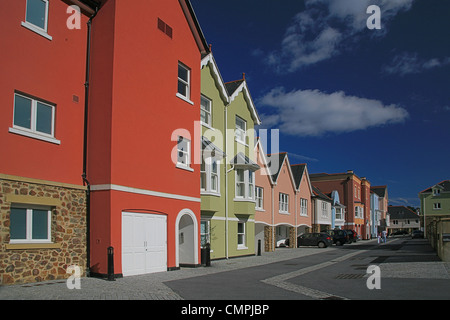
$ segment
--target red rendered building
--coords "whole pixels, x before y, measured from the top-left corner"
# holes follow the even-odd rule
[[[114,248],[114,272],[116,276],[154,272],[177,268],[181,265],[198,265],[200,261],[199,223],[200,219],[200,165],[194,162],[194,155],[200,154],[200,134],[196,135],[200,112],[200,57],[209,50],[188,0],[136,0],[16,0],[2,2],[0,14],[4,35],[2,39],[0,89],[1,108],[0,127],[0,146],[3,152],[0,159],[0,283],[6,284],[68,278],[66,272],[71,265],[80,266],[82,274],[104,275],[108,274],[108,248]],[[70,9],[70,4],[81,7],[81,15]],[[79,24],[79,28],[69,29],[68,20]]]
[[[0,160],[0,284],[31,282],[67,277],[66,272],[69,265],[79,265],[84,272],[87,260],[86,188],[83,184],[83,137],[85,97],[86,34],[88,17],[84,10],[78,17],[81,29],[71,30],[67,28],[67,20],[70,16],[67,12],[70,2],[56,1],[17,0],[0,2],[0,22],[3,32],[0,53],[1,68],[0,79],[0,146],[2,153]]]
[[[103,3],[92,23],[90,74],[87,178],[91,191],[90,208],[91,272],[102,275],[107,273],[107,247],[114,247],[114,273],[126,275],[146,273],[176,268],[184,264],[197,266],[200,262],[199,222],[200,218],[200,163],[194,163],[194,155],[200,154],[200,139],[194,140],[195,131],[200,117],[200,58],[208,49],[189,2],[184,0],[141,0],[132,2],[124,0],[108,0]]]

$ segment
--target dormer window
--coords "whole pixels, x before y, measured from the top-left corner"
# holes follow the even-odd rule
[[[440,195],[440,191],[442,190],[439,189],[433,189],[433,196],[439,196]]]

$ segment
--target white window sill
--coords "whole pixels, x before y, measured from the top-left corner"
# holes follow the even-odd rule
[[[52,40],[52,36],[51,36],[45,31],[34,25],[30,23],[25,21],[26,22],[21,22],[21,25],[26,28],[40,35],[49,40]]]
[[[237,250],[246,250],[249,248],[247,246],[243,245],[238,245]]]
[[[255,206],[255,210],[261,212],[265,212],[266,210],[262,208],[256,208]]]
[[[176,166],[176,168],[182,169],[187,171],[194,172],[194,169],[190,167],[180,164],[177,163]]]
[[[279,214],[290,215],[290,213],[289,212],[279,211]]]
[[[44,141],[60,145],[61,143],[61,141],[52,137],[48,136],[40,135],[42,134],[26,131],[22,129],[12,127],[12,129],[10,126],[9,131],[11,133],[12,133],[28,137]]]
[[[176,95],[176,96],[184,101],[190,103],[188,104],[194,105],[194,102],[189,99],[186,97],[177,92]]]
[[[220,197],[221,196],[220,192],[212,191],[201,190],[201,195],[205,195],[212,196]]]
[[[11,239],[9,243],[12,244],[50,244],[54,243],[52,241],[47,239],[37,240],[18,239],[17,239]]]
[[[255,203],[255,200],[250,198],[236,198],[236,196],[233,200],[237,202],[250,202]]]

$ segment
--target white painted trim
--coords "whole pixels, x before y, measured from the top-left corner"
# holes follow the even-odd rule
[[[32,132],[18,127],[10,127],[8,132],[12,133],[40,140],[56,144],[61,144],[61,141],[52,137],[42,135],[36,132]]]
[[[44,30],[26,21],[22,22],[21,21],[21,25],[26,28],[36,33],[49,40],[52,40],[52,36],[51,36]]]
[[[177,92],[176,94],[176,98],[177,97],[188,103],[192,105],[194,105],[194,102],[192,101],[188,98]]]
[[[124,186],[113,184],[103,184],[99,185],[92,185],[91,188],[92,191],[109,191],[109,190],[126,192],[131,193],[159,197],[172,199],[189,201],[196,202],[201,202],[201,198],[192,197],[188,196],[173,194],[155,191]]]
[[[209,64],[213,71],[215,79],[219,88],[218,88],[222,98],[223,98],[228,105],[229,101],[229,97],[223,80],[218,69],[217,65],[212,53],[211,53],[202,59],[201,64],[201,69],[202,69],[207,65]]]
[[[249,91],[245,79],[242,83],[234,92],[229,98],[230,103],[234,101],[241,91],[242,91],[247,102],[249,106],[249,110],[256,125],[260,125],[261,121],[259,117]]]

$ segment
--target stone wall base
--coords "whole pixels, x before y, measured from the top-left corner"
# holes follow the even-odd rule
[[[82,276],[85,275],[87,253],[86,248],[86,193],[82,186],[72,188],[62,184],[58,187],[57,183],[33,182],[26,178],[17,180],[0,178],[0,284],[5,285],[38,282],[50,280],[66,279],[73,274],[66,273],[69,266],[78,266]],[[11,206],[23,208],[37,207],[42,208],[48,208],[51,212],[51,243],[33,243],[33,241],[17,243],[10,240]]]

